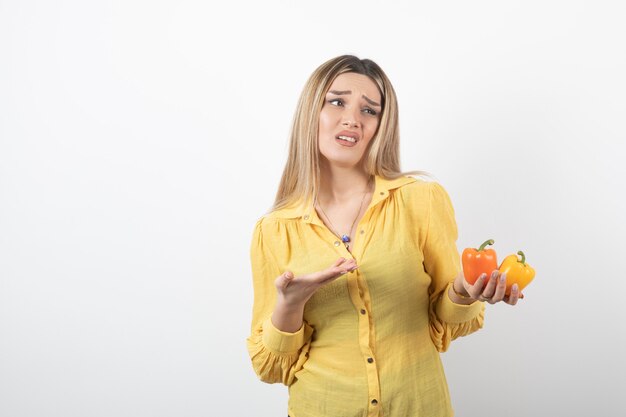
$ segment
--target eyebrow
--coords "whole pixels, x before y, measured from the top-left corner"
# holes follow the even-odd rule
[[[350,94],[353,92],[350,90],[329,90],[329,93],[331,93],[335,95],[343,95]],[[370,105],[378,107],[381,107],[380,104],[370,99],[366,96],[362,94],[362,98],[366,100]]]

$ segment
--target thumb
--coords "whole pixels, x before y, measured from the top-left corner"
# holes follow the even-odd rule
[[[286,271],[278,277],[275,283],[277,287],[282,289],[286,288],[294,277],[293,273],[290,271]]]

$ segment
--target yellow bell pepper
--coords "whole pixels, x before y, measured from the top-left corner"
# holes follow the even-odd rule
[[[510,296],[511,289],[514,284],[518,284],[519,290],[520,291],[528,285],[533,279],[535,275],[535,270],[525,262],[525,255],[521,250],[516,253],[522,257],[518,259],[517,255],[513,254],[506,257],[500,265],[499,270],[501,274],[506,274],[506,289],[505,294]]]

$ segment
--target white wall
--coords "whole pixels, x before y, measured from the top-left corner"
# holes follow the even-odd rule
[[[388,72],[400,99],[403,169],[424,169],[434,174],[449,192],[457,212],[460,250],[492,237],[501,256],[523,248],[538,274],[518,306],[488,306],[485,329],[456,343],[442,356],[458,416],[623,415],[626,408],[620,394],[626,383],[624,313],[625,166],[626,62],[624,7],[617,1],[458,1],[432,2],[318,1],[309,5],[285,1],[214,3],[203,1],[13,1],[0,2],[0,416],[286,416],[286,387],[260,383],[252,372],[245,346],[251,314],[252,293],[248,249],[254,222],[271,204],[286,154],[288,131],[298,95],[308,75],[325,60],[347,52],[374,59]]]

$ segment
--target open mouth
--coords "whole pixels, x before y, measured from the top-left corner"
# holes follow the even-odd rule
[[[355,143],[359,140],[355,137],[343,135],[339,135],[335,137],[339,140],[340,140],[353,143]]]

